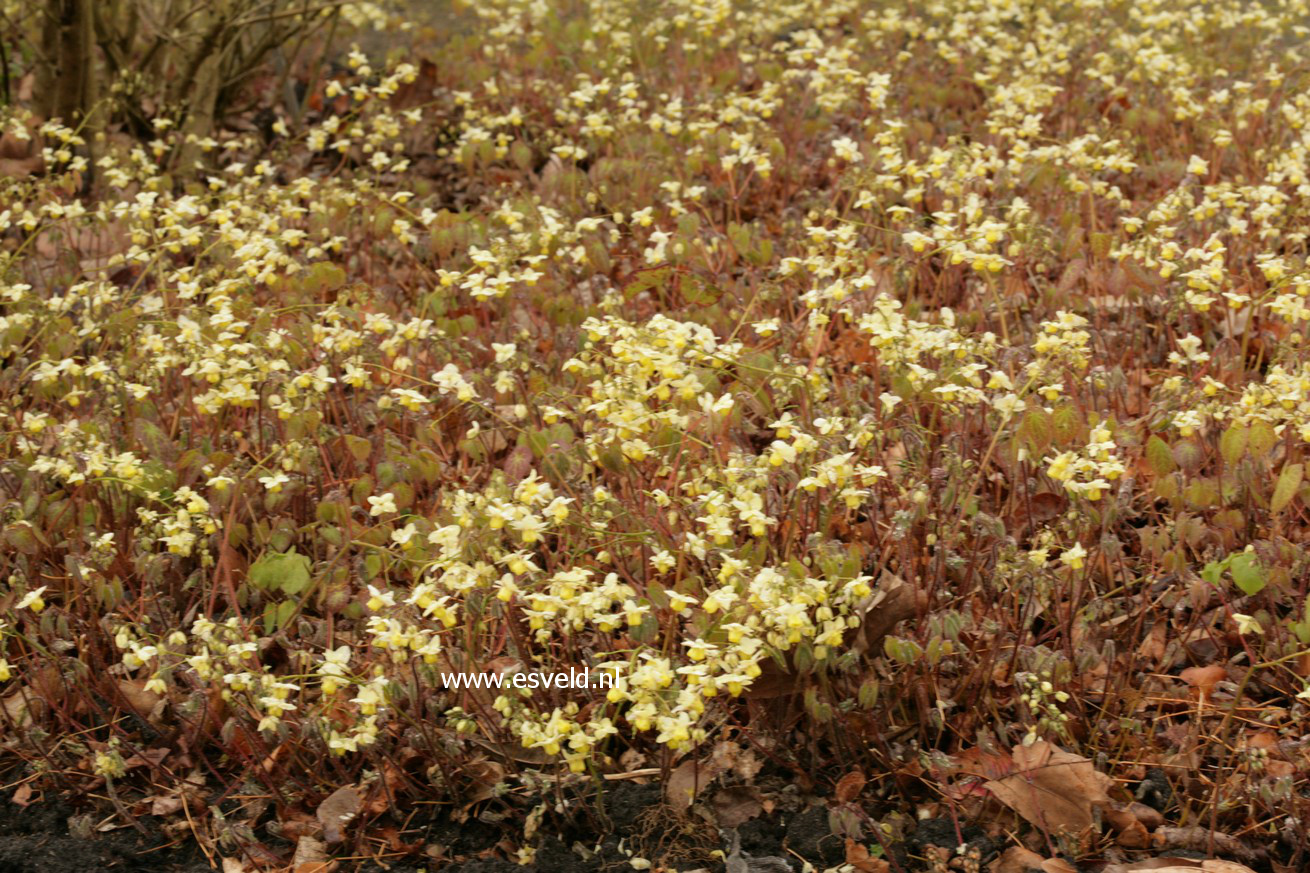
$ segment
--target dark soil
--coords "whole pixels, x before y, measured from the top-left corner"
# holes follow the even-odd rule
[[[385,866],[370,862],[340,867],[341,873],[409,873],[438,869],[445,873],[612,873],[632,869],[628,859],[640,855],[671,869],[724,871],[723,856],[714,851],[730,849],[729,837],[696,815],[682,815],[664,804],[660,785],[624,783],[612,787],[598,804],[587,804],[574,818],[543,821],[532,865],[524,868],[500,856],[498,844],[508,836],[517,845],[521,818],[510,816],[503,825],[472,818],[458,823],[442,812],[423,822],[378,819],[372,826],[403,826],[404,843],[441,849],[439,859],[419,853],[406,858],[388,857]],[[150,873],[201,873],[212,869],[197,845],[188,838],[175,843],[160,830],[159,820],[147,817],[140,820],[148,835],[127,827],[100,834],[93,830],[107,813],[91,806],[80,808],[52,796],[25,809],[0,796],[0,873],[88,873],[99,870]],[[803,859],[822,869],[844,861],[844,838],[831,833],[827,806],[821,805],[789,813],[778,812],[745,822],[737,830],[741,851],[748,857],[779,859],[768,869],[781,869],[782,862],[799,872]]]
[[[830,826],[828,809],[823,806],[816,806],[794,815],[787,825],[785,842],[787,847],[808,860],[813,859],[821,861],[824,868],[833,866],[845,859],[845,843],[843,837],[833,834]]]
[[[151,821],[142,821],[149,834],[144,835],[131,828],[117,830],[90,838],[74,837],[69,832],[69,817],[84,814],[60,801],[50,800],[25,808],[11,803],[7,796],[0,800],[0,873],[90,873],[94,871],[138,871],[154,873],[207,873],[212,869],[197,845],[188,841],[175,844]]]

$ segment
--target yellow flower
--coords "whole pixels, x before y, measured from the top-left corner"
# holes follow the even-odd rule
[[[16,609],[26,609],[30,608],[34,613],[40,613],[45,607],[45,602],[42,596],[47,589],[47,585],[29,592],[16,604]]]
[[[1085,549],[1080,543],[1075,545],[1063,551],[1060,557],[1061,562],[1073,569],[1081,569],[1084,565],[1084,560],[1087,554]]]

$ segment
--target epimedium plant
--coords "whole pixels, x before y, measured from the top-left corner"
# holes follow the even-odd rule
[[[82,130],[57,121],[39,125],[45,173],[8,178],[0,226],[0,406],[4,427],[0,696],[9,752],[75,786],[124,785],[131,756],[160,780],[257,781],[284,805],[315,803],[339,786],[381,773],[391,795],[503,796],[505,784],[562,786],[642,762],[668,770],[730,733],[791,774],[876,765],[898,777],[871,790],[882,804],[917,803],[951,781],[951,754],[1054,740],[1081,747],[1133,778],[1141,761],[1174,760],[1173,739],[1141,740],[1143,724],[1184,714],[1179,731],[1212,727],[1182,818],[1248,800],[1271,816],[1251,826],[1303,853],[1289,822],[1306,811],[1287,785],[1304,771],[1241,772],[1226,754],[1248,726],[1287,740],[1306,711],[1305,443],[1310,439],[1303,232],[1306,91],[1298,50],[1279,40],[1295,10],[1178,2],[1145,17],[1131,4],[1018,7],[960,2],[894,12],[841,3],[683,5],[656,21],[621,0],[564,8],[500,0],[476,5],[428,64],[401,51],[384,60],[355,47],[295,125],[279,118],[271,139],[218,130],[208,141],[161,123],[153,143],[106,135],[93,197],[78,197],[88,163]],[[579,669],[614,674],[609,688],[452,689],[442,675]],[[1210,692],[1190,698],[1183,669],[1201,661],[1238,677],[1225,711]],[[6,138],[31,138],[29,115],[8,108]],[[191,146],[199,171],[170,173],[171,150]],[[1095,9],[1120,25],[1091,32],[1082,22]],[[1205,60],[1222,38],[1231,70]],[[226,816],[228,840],[255,839]]]

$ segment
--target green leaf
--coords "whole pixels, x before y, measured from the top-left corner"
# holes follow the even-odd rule
[[[1222,562],[1208,562],[1200,572],[1200,575],[1203,580],[1213,585],[1218,585],[1222,579],[1222,575],[1229,561],[1226,560]]]
[[[1271,504],[1271,510],[1276,513],[1282,511],[1296,495],[1303,478],[1303,465],[1299,463],[1285,466],[1281,472],[1276,484]]]
[[[667,265],[657,267],[640,269],[634,272],[630,280],[622,289],[623,298],[627,301],[631,301],[642,293],[668,284],[672,274],[672,268]]]
[[[1056,409],[1052,415],[1052,422],[1056,437],[1062,444],[1066,444],[1079,438],[1082,431],[1082,423],[1077,410],[1070,404]]]
[[[659,625],[657,619],[648,613],[643,615],[640,623],[637,627],[629,629],[629,634],[634,641],[648,644],[653,642],[658,638]]]
[[[752,239],[750,231],[746,226],[736,222],[730,222],[728,226],[728,230],[727,234],[733,246],[739,255],[743,255],[752,249]]]
[[[879,684],[876,679],[868,678],[863,681],[857,693],[857,698],[861,707],[865,709],[871,709],[876,705],[879,694]]]
[[[1177,467],[1173,453],[1168,444],[1158,436],[1153,435],[1148,441],[1145,451],[1148,464],[1156,475],[1163,477],[1174,471]]]
[[[1051,444],[1054,434],[1050,415],[1041,409],[1034,409],[1027,412],[1024,416],[1019,427],[1019,433],[1022,438],[1029,443],[1030,453],[1039,457]]]
[[[1297,637],[1302,645],[1310,645],[1310,594],[1306,599],[1303,611],[1303,617],[1301,621],[1293,622],[1289,622],[1289,627]]]
[[[1248,446],[1253,457],[1262,458],[1266,456],[1277,441],[1278,437],[1273,428],[1268,422],[1256,421],[1250,425]]]
[[[1184,499],[1194,508],[1205,508],[1217,505],[1220,499],[1220,491],[1213,479],[1200,479],[1189,484],[1183,492]]]
[[[37,538],[31,525],[23,524],[18,524],[5,529],[3,538],[6,545],[26,555],[35,555],[40,553],[40,547]]]
[[[366,462],[372,453],[373,446],[369,440],[361,437],[350,435],[343,435],[342,438],[348,450],[354,457],[357,461]]]
[[[524,436],[527,444],[535,457],[539,459],[546,456],[550,442],[550,435],[544,430],[530,429],[525,432]]]
[[[294,549],[284,553],[267,553],[249,567],[249,580],[255,587],[265,591],[280,590],[289,595],[299,594],[309,587],[311,580],[311,565],[309,557],[297,553]]]
[[[338,289],[346,283],[347,277],[345,270],[338,265],[330,262],[322,261],[314,264],[309,267],[303,280],[305,289],[312,294],[318,294]]]
[[[888,636],[884,640],[884,652],[894,660],[907,665],[912,664],[920,660],[924,653],[922,648],[915,641]]]
[[[1181,440],[1173,446],[1172,451],[1178,466],[1188,471],[1197,469],[1202,463],[1204,459],[1203,453],[1200,447],[1194,440]]]
[[[1229,427],[1222,435],[1220,439],[1220,451],[1225,464],[1229,466],[1235,465],[1245,452],[1248,444],[1249,432],[1247,428],[1241,425],[1235,424]]]
[[[1249,595],[1258,594],[1267,584],[1263,569],[1259,564],[1255,554],[1247,552],[1232,557],[1229,566],[1234,582],[1240,590]]]
[[[315,511],[316,520],[323,523],[345,523],[349,518],[349,507],[343,503],[327,501],[318,504]]]
[[[1090,234],[1091,246],[1093,253],[1102,258],[1107,257],[1114,241],[1114,235],[1107,233],[1100,233],[1094,232]]]
[[[716,303],[723,294],[723,290],[710,283],[706,280],[693,273],[683,273],[679,280],[679,290],[684,300],[690,304],[708,306]]]
[[[263,623],[266,634],[272,634],[275,629],[280,629],[286,626],[294,615],[296,610],[296,602],[287,600],[279,603],[269,602],[265,605],[263,613]]]
[[[177,445],[156,424],[141,418],[136,418],[133,422],[133,432],[138,442],[147,449],[149,457],[172,461],[177,455]]]

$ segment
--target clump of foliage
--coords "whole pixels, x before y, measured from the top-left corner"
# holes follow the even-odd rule
[[[976,815],[978,756],[1058,741],[1130,783],[1162,767],[1179,822],[1250,833],[1303,864],[1310,606],[1304,466],[1310,427],[1306,235],[1310,100],[1297,3],[939,3],[878,10],[843,2],[673,4],[660,17],[627,0],[558,5],[498,0],[474,4],[440,45],[373,56],[356,47],[296,117],[274,92],[269,137],[229,129],[200,139],[162,123],[149,143],[112,130],[96,145],[94,191],[84,195],[88,143],[77,126],[5,107],[5,144],[41,149],[42,171],[5,178],[0,209],[0,712],[7,748],[35,773],[82,788],[126,780],[125,760],[158,783],[252,785],[286,807],[318,802],[344,784],[380,777],[389,796],[482,799],[516,785],[561,787],[644,764],[669,770],[732,735],[785,773],[892,773],[865,791],[881,814],[929,802]],[[451,689],[442,674],[583,669],[617,675],[615,688]],[[202,805],[212,835],[236,843],[254,835]],[[203,169],[168,164],[187,145]]]

